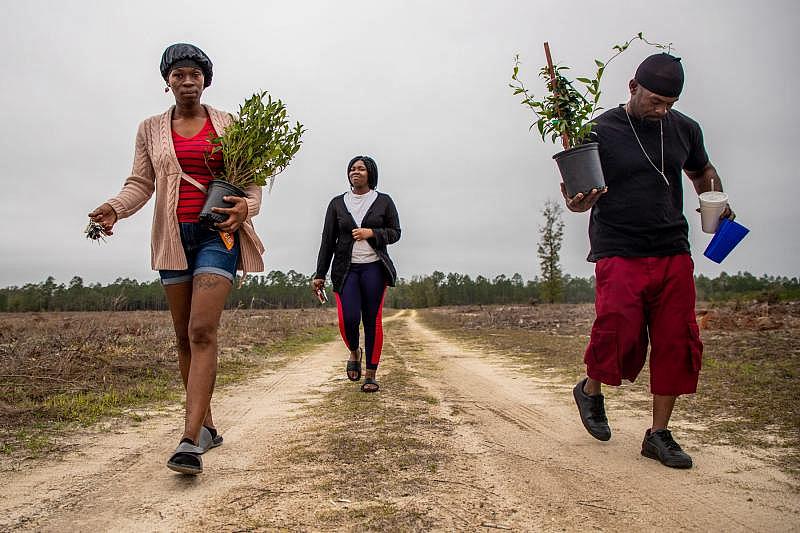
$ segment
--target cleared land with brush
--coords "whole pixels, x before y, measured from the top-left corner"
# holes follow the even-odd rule
[[[179,382],[169,381],[167,395],[145,401],[117,418],[104,413],[99,424],[73,422],[44,453],[35,457],[19,442],[0,458],[0,530],[332,531],[489,530],[547,531],[586,530],[791,531],[800,520],[799,486],[793,467],[791,431],[767,411],[783,405],[782,386],[797,390],[796,343],[779,328],[796,328],[796,312],[769,310],[770,322],[756,315],[749,330],[739,309],[709,309],[704,317],[708,379],[697,398],[679,403],[677,426],[682,443],[696,461],[690,471],[673,471],[639,455],[642,433],[649,423],[646,387],[640,384],[611,395],[608,403],[614,437],[604,444],[588,436],[577,418],[570,389],[581,371],[580,360],[592,308],[579,306],[444,309],[397,312],[385,321],[385,348],[379,373],[380,393],[366,395],[344,377],[345,352],[339,340],[319,342],[334,335],[331,310],[307,329],[286,325],[283,338],[274,330],[267,341],[240,317],[228,330],[223,358],[243,361],[229,367],[236,379],[214,395],[215,419],[226,438],[224,445],[205,454],[205,473],[196,477],[177,475],[164,467],[183,426]],[[717,374],[722,383],[736,384],[746,368],[730,369],[746,360],[733,354],[749,348],[781,351],[788,358],[757,367],[765,355],[747,354],[753,372],[772,376],[757,389],[742,387],[733,407],[704,406]],[[122,354],[154,346],[153,353],[167,348],[171,335],[145,327],[124,334],[121,318],[119,348]],[[281,325],[283,318],[255,311],[246,320]],[[695,420],[686,414],[706,409],[718,415],[719,423]],[[725,438],[737,403],[739,422],[736,441]],[[78,372],[49,375],[84,386],[87,380]],[[36,419],[33,413],[18,412],[14,423]],[[21,368],[3,371],[22,376]],[[783,411],[790,421],[797,411]]]

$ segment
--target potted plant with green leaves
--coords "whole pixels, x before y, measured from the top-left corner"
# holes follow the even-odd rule
[[[255,93],[240,106],[238,115],[221,135],[208,138],[214,147],[209,157],[221,151],[224,163],[224,172],[209,183],[206,200],[199,217],[201,223],[213,228],[215,223],[223,222],[229,215],[213,212],[211,207],[233,207],[230,203],[223,201],[224,196],[246,196],[244,189],[253,184],[271,187],[276,176],[286,168],[300,148],[302,134],[306,131],[298,121],[292,126],[288,120],[286,107],[281,100],[272,98],[267,91]]]
[[[519,77],[520,65],[519,54],[515,56],[510,86],[516,95],[523,95],[522,104],[531,109],[537,119],[530,128],[536,126],[544,142],[548,135],[553,143],[560,138],[564,150],[553,156],[559,168],[567,193],[571,197],[579,193],[587,194],[593,189],[601,190],[606,187],[599,158],[598,143],[590,141],[594,115],[600,110],[599,101],[601,93],[600,82],[607,66],[636,40],[640,40],[654,47],[670,50],[672,46],[647,41],[640,32],[631,39],[613,47],[615,53],[605,62],[595,59],[597,69],[593,78],[576,77],[574,82],[564,76],[569,67],[553,63],[548,42],[543,43],[547,64],[540,69],[538,76],[546,82],[547,95],[537,99],[525,86]],[[576,89],[575,82],[583,86]]]

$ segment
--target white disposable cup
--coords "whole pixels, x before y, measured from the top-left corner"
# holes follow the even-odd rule
[[[703,232],[713,234],[715,233],[719,224],[721,215],[724,212],[728,202],[728,195],[720,191],[708,191],[700,194],[699,197],[701,220],[701,224]]]

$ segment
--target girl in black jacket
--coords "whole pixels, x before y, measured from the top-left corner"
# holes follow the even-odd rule
[[[396,282],[396,270],[386,250],[387,245],[399,240],[401,231],[396,207],[388,195],[377,192],[378,170],[374,160],[366,156],[357,156],[350,161],[347,173],[352,191],[332,198],[327,208],[316,270],[312,284],[313,291],[324,291],[325,278],[332,260],[331,279],[337,303],[341,336],[351,353],[346,368],[350,381],[359,381],[361,377],[361,357],[363,353],[359,347],[359,324],[363,318],[366,356],[366,371],[364,383],[361,388],[363,392],[375,392],[380,388],[375,379],[383,342],[382,319],[381,315],[386,286],[394,286]]]

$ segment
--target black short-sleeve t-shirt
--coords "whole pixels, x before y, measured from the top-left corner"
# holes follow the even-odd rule
[[[661,168],[661,135],[658,121],[639,120],[631,116],[629,124],[624,107],[620,106],[604,113],[595,119],[594,134],[599,144],[599,153],[608,190],[592,208],[589,226],[591,250],[587,259],[593,262],[605,257],[619,256],[630,257],[665,256],[689,252],[688,224],[683,214],[682,170],[701,171],[708,162],[701,129],[697,122],[674,110],[669,111],[663,121],[663,146],[664,172],[669,185],[654,166]],[[631,127],[631,122],[642,145],[637,140]],[[643,154],[643,148],[652,162]]]

